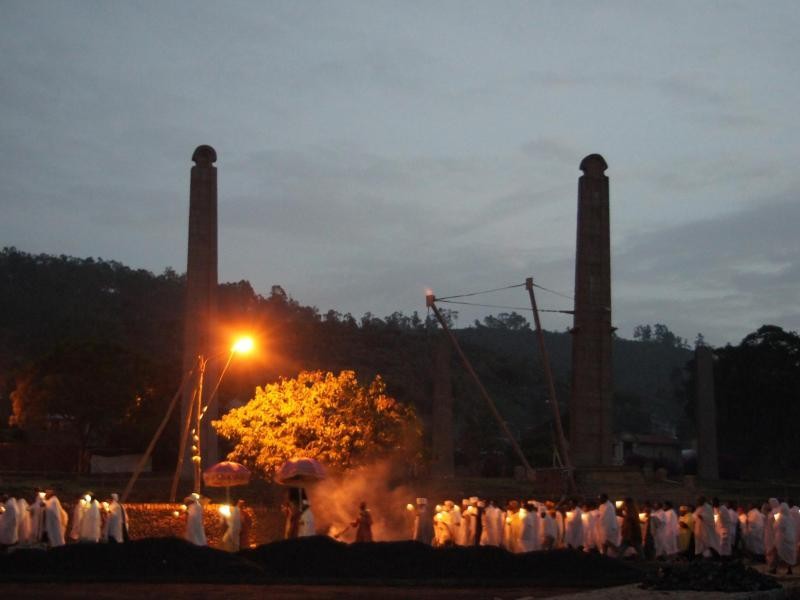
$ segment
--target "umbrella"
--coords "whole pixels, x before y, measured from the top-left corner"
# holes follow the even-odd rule
[[[230,495],[229,488],[234,486],[248,485],[250,478],[250,471],[244,466],[238,463],[229,461],[223,461],[212,466],[203,472],[203,480],[205,485],[209,487],[225,487],[228,500],[230,503]]]
[[[307,484],[325,479],[327,475],[322,465],[316,460],[312,458],[302,457],[298,457],[285,462],[276,473],[275,478],[276,482],[282,485],[293,487],[302,487]]]

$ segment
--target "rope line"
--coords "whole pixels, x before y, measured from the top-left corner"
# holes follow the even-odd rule
[[[442,297],[436,297],[436,301],[444,301],[455,298],[459,298],[468,297],[489,293],[505,290],[520,287],[524,287],[525,283],[519,284],[510,285],[503,287],[493,289],[461,294]]]
[[[542,286],[535,283],[533,283],[533,286],[544,291],[548,292],[569,300],[574,300],[574,298],[565,294],[550,289]]]
[[[520,307],[500,305],[484,304],[469,302],[447,300],[436,298],[436,301],[450,304],[480,307],[516,310],[532,312],[532,307]],[[574,314],[574,311],[569,310],[547,309],[539,309],[539,313],[551,313]]]

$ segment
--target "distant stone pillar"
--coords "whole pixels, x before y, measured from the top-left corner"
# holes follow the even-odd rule
[[[706,346],[698,346],[695,350],[696,378],[696,409],[695,413],[697,432],[697,474],[699,478],[714,480],[719,479],[716,414],[712,350]]]
[[[570,404],[570,454],[575,467],[612,465],[612,355],[610,237],[609,204],[609,181],[604,173],[608,166],[600,154],[592,154],[582,160],[580,167],[584,174],[579,178],[574,313],[574,325],[572,331],[572,392]]]
[[[197,368],[198,356],[209,358],[219,353],[215,333],[218,275],[217,202],[217,170],[213,163],[218,159],[212,146],[202,145],[197,147],[192,156],[195,166],[191,169],[187,268],[186,287],[183,364],[185,372]],[[218,461],[218,442],[216,433],[209,424],[218,414],[215,403],[203,418],[200,435],[202,464],[204,468]],[[203,401],[205,405],[217,379],[218,366],[210,361],[205,371]],[[186,387],[182,396],[181,429],[191,404],[197,380],[195,372],[194,384]],[[189,479],[193,473],[191,437],[184,458],[182,476]]]
[[[434,477],[454,477],[453,398],[450,368],[451,360],[451,347],[445,336],[441,334],[433,343],[433,396],[432,419],[432,453],[431,472]]]

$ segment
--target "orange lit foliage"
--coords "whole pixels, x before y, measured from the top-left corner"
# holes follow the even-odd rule
[[[278,383],[256,388],[255,397],[244,406],[230,411],[213,424],[219,434],[236,445],[228,458],[253,468],[269,478],[287,459],[298,456],[313,457],[332,467],[346,469],[375,460],[391,452],[394,456],[399,451],[409,458],[416,452],[421,436],[421,431],[413,408],[400,403],[385,393],[385,384],[378,375],[367,388],[359,384],[354,371],[343,371],[337,375],[320,371],[302,372],[295,379],[281,379]]]

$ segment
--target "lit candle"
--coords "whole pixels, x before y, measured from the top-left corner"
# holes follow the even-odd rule
[[[174,512],[172,513],[174,517],[179,517],[180,515],[179,511],[175,510],[176,511],[172,511]]]
[[[107,511],[109,510],[109,503],[107,502],[103,502],[102,505],[104,510]]]
[[[223,516],[228,517],[229,517],[231,513],[229,505],[223,505],[219,507],[219,511]]]
[[[573,519],[574,515],[574,512],[572,511],[568,511],[565,513],[566,519],[570,520]]]
[[[621,509],[623,507],[624,503],[624,501],[622,500],[618,500],[615,502],[615,506],[617,509]]]
[[[413,505],[410,503],[406,505],[406,509],[409,511],[413,511],[414,509]]]
[[[524,518],[527,516],[527,512],[525,508],[520,508],[519,512],[519,516],[522,518]]]
[[[647,515],[647,514],[643,512],[638,515],[641,522],[642,522],[646,521]]]

